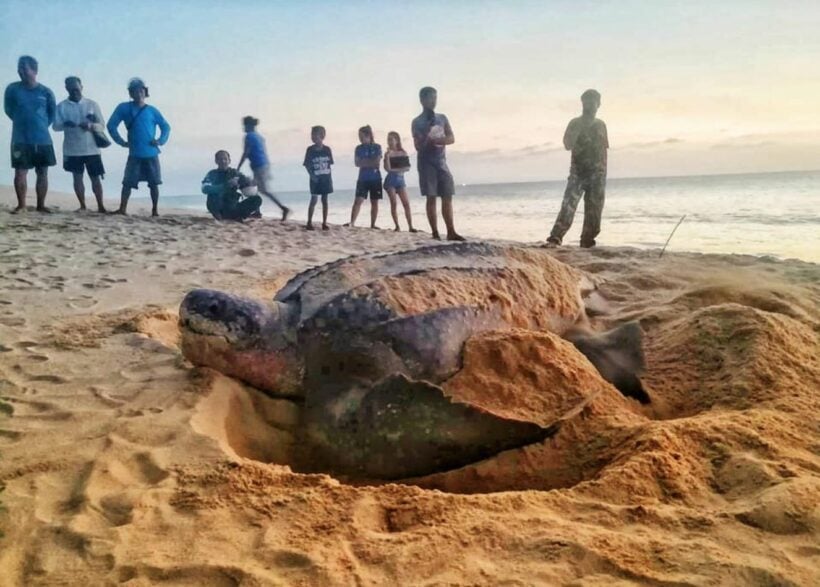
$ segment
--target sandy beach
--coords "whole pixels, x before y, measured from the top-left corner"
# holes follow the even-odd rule
[[[295,272],[364,251],[394,251],[429,243],[429,235],[334,227],[328,232],[305,232],[300,221],[221,225],[210,218],[164,210],[153,220],[133,202],[130,218],[76,213],[73,195],[49,194],[55,213],[10,215],[14,191],[0,186],[0,483],[0,585],[780,585],[820,585],[820,267],[816,264],[732,255],[668,254],[627,248],[557,249],[554,256],[588,275],[610,306],[594,323],[602,328],[638,319],[646,335],[648,407],[608,392],[587,407],[583,427],[566,427],[557,436],[486,467],[478,464],[458,483],[351,485],[327,475],[295,473],[278,458],[297,417],[292,407],[209,369],[192,367],[180,353],[177,308],[186,291],[203,286],[269,299]],[[275,435],[260,422],[260,412],[279,426]],[[561,475],[537,475],[548,466]]]

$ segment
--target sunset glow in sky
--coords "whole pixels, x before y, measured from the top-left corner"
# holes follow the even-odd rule
[[[457,183],[553,180],[566,176],[569,155],[559,146],[566,123],[580,112],[580,92],[592,86],[604,95],[599,115],[610,129],[610,177],[683,175],[820,168],[820,2],[731,1],[713,2],[618,1],[402,2],[273,2],[238,0],[232,3],[195,1],[127,2],[4,0],[0,4],[0,63],[4,84],[16,80],[16,57],[32,53],[40,61],[40,80],[64,100],[63,77],[73,74],[83,78],[86,96],[99,102],[106,117],[127,95],[125,85],[130,76],[143,76],[152,91],[149,101],[160,109],[172,126],[171,140],[161,155],[167,193],[195,193],[216,149],[227,148],[238,162],[241,137],[240,117],[249,113],[261,118],[260,131],[266,136],[278,190],[303,189],[307,181],[301,164],[311,125],[324,124],[336,158],[334,173],[339,188],[353,182],[352,154],[359,125],[371,124],[383,144],[390,129],[399,131],[410,148],[409,123],[420,110],[416,93],[421,86],[432,85],[439,89],[439,110],[449,116],[457,139],[448,154]],[[120,178],[126,152],[115,146],[105,152],[110,178]],[[67,190],[71,177],[55,169],[54,186]],[[0,131],[4,145],[10,141],[10,121],[3,116]],[[11,184],[9,168],[0,183]]]

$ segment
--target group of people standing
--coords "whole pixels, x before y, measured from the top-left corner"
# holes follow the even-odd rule
[[[202,183],[202,190],[207,196],[207,208],[215,218],[237,220],[258,216],[262,201],[255,191],[268,197],[281,208],[283,221],[291,213],[268,188],[270,166],[263,138],[256,129],[260,120],[247,115],[243,120],[245,135],[243,154],[237,168],[230,168],[230,154],[222,149],[215,154],[216,169],[209,171]],[[410,233],[415,231],[404,175],[411,167],[409,155],[403,148],[400,134],[394,131],[388,132],[386,152],[376,141],[370,125],[359,128],[359,145],[355,148],[354,163],[359,170],[350,220],[345,226],[355,226],[363,203],[370,199],[370,226],[375,229],[381,201],[386,190],[390,202],[395,231],[400,230],[398,203],[401,202]],[[433,87],[421,88],[419,96],[423,111],[412,123],[411,128],[415,147],[418,154],[417,163],[421,193],[427,200],[427,214],[434,239],[441,239],[438,227],[437,200],[441,199],[441,209],[448,240],[465,240],[454,229],[452,198],[454,194],[454,181],[446,162],[445,146],[454,143],[454,134],[447,117],[435,112],[437,93]],[[334,160],[331,148],[325,144],[326,128],[317,125],[310,129],[311,144],[306,150],[303,163],[309,177],[310,200],[306,230],[315,230],[313,221],[316,205],[322,199],[322,229],[327,231],[328,199],[333,192],[332,167]],[[240,170],[246,159],[250,163],[254,179],[242,175]],[[387,174],[382,181],[381,167]]]
[[[37,81],[38,63],[32,56],[21,56],[18,62],[19,81],[8,85],[4,97],[4,111],[12,121],[11,161],[18,204],[12,213],[26,210],[28,171],[34,168],[36,177],[37,211],[48,212],[45,202],[48,186],[48,168],[56,164],[49,127],[64,133],[63,168],[73,175],[74,189],[82,209],[86,209],[84,175],[88,173],[99,212],[105,212],[102,181],[105,172],[100,149],[110,145],[105,129],[115,143],[130,150],[123,175],[120,205],[115,213],[126,214],[131,191],[143,181],[149,185],[153,216],[158,216],[159,187],[162,183],[159,150],[170,138],[170,126],[158,109],[146,103],[150,91],[142,79],[132,77],[127,86],[130,101],[118,104],[106,125],[98,103],[84,97],[82,81],[74,75],[65,79],[67,98],[57,105],[52,91]],[[585,205],[581,247],[595,247],[604,202],[608,141],[606,126],[596,115],[602,99],[596,90],[588,90],[582,94],[583,115],[570,121],[564,136],[564,147],[572,152],[570,174],[560,211],[547,241],[547,246],[558,246],[571,225],[582,195]],[[245,133],[243,152],[237,167],[232,169],[230,154],[222,149],[215,154],[216,167],[207,174],[201,185],[209,212],[219,220],[241,220],[261,216],[262,193],[280,207],[284,221],[291,212],[270,189],[270,165],[263,137],[256,131],[260,120],[248,115],[242,120]],[[411,130],[417,158],[420,192],[426,199],[426,211],[433,238],[440,240],[437,203],[440,199],[446,240],[465,240],[455,231],[453,215],[454,180],[446,162],[446,146],[454,143],[454,133],[446,115],[436,112],[437,90],[426,86],[418,93],[423,112],[412,121]],[[404,175],[412,167],[398,132],[388,132],[386,153],[376,141],[371,126],[359,128],[359,145],[355,148],[354,161],[359,171],[349,225],[354,227],[364,201],[370,199],[370,226],[375,228],[383,192],[388,193],[395,230],[400,230],[398,207],[400,201],[410,231],[415,233]],[[331,167],[334,163],[332,151],[325,143],[326,129],[314,125],[303,163],[309,176],[310,200],[306,230],[314,230],[313,217],[319,199],[322,203],[322,229],[327,231],[328,197],[333,191]],[[252,179],[240,173],[245,160],[250,163]],[[125,140],[118,131],[123,124],[127,132]],[[387,173],[382,181],[381,168]]]
[[[17,62],[20,81],[7,85],[4,96],[4,111],[12,121],[11,164],[15,171],[14,184],[18,204],[13,213],[25,211],[26,207],[28,171],[34,168],[36,177],[37,211],[50,212],[45,203],[48,187],[48,168],[57,164],[48,127],[64,133],[63,152],[63,168],[73,175],[74,188],[82,210],[86,209],[84,175],[89,174],[99,213],[104,211],[102,179],[106,175],[100,151],[113,141],[130,150],[123,176],[120,206],[115,213],[126,214],[129,197],[141,181],[148,184],[152,202],[152,215],[157,216],[159,186],[162,182],[159,159],[160,147],[166,143],[170,135],[170,126],[157,108],[145,103],[150,91],[140,78],[132,78],[127,85],[131,101],[118,104],[106,125],[98,103],[84,97],[82,81],[76,76],[66,77],[65,86],[68,97],[58,105],[51,90],[37,81],[38,61],[30,56],[21,56]],[[119,132],[121,123],[127,129],[127,138],[123,139]],[[105,135],[104,129],[108,130],[111,140]]]

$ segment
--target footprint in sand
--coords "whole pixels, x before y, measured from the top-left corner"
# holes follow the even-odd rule
[[[26,322],[26,318],[11,316],[0,317],[0,325],[11,327],[18,327],[25,326]]]
[[[88,309],[98,304],[97,300],[91,296],[81,295],[81,296],[70,298],[68,298],[68,304],[71,308],[76,309]]]
[[[45,375],[27,376],[27,379],[32,382],[43,382],[57,384],[64,384],[69,382],[70,380],[60,376],[56,375],[50,375]]]
[[[10,444],[17,441],[22,435],[22,433],[16,430],[0,428],[0,443]]]

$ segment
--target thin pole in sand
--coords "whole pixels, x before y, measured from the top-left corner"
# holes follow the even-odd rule
[[[665,243],[660,253],[659,258],[662,258],[666,248],[677,229],[686,217],[686,215],[683,215],[672,231]]]

